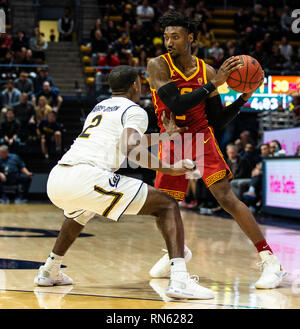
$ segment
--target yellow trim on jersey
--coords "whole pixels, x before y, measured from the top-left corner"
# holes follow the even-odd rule
[[[188,81],[195,77],[199,72],[200,67],[199,65],[199,61],[197,57],[193,56],[196,60],[197,64],[197,68],[195,72],[189,77],[186,77],[174,64],[170,55],[168,56],[169,58],[171,63],[174,68],[175,71],[180,74],[182,78],[184,78],[185,81]],[[165,58],[163,54],[162,56]]]
[[[170,73],[170,77],[172,80],[172,76],[175,74],[173,74],[174,70],[170,65],[170,64],[165,55],[161,55],[161,58],[162,56],[168,65]]]
[[[222,153],[216,141],[216,139],[213,132],[212,131],[211,127],[209,125],[208,128],[209,129],[211,134],[213,138],[214,143],[216,147],[217,151],[225,163],[226,163],[226,162]]]
[[[205,180],[207,187],[209,187],[215,183],[216,182],[224,178],[225,176],[226,178],[226,169],[219,171],[211,175]]]
[[[207,80],[206,69],[206,65],[204,61],[205,60],[200,59],[202,63],[203,72],[202,70],[204,79],[204,84],[207,84]]]
[[[152,92],[154,104],[155,113],[157,113],[158,108],[157,101],[155,94],[156,90],[151,88],[150,89]]]
[[[164,192],[169,195],[178,200],[181,201],[183,200],[185,196],[185,192],[173,190],[158,188],[160,190],[163,192]]]

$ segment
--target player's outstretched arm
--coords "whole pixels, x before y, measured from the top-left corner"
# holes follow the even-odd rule
[[[191,165],[192,161],[183,159],[179,162],[172,165],[164,163],[155,156],[148,150],[147,145],[142,144],[142,137],[136,129],[132,128],[124,128],[121,137],[121,152],[131,161],[145,168],[146,168],[161,172],[165,174],[176,176],[183,175],[188,172],[193,172],[195,168]]]
[[[175,83],[171,80],[168,66],[164,59],[160,57],[158,57],[149,61],[147,68],[151,88],[156,89],[159,97],[170,110],[176,115],[183,115],[189,110],[206,100],[209,95],[220,85],[224,83],[231,72],[240,66],[240,62],[238,58],[232,57],[225,61],[220,69],[220,73],[217,74],[214,79],[213,79],[203,86],[189,93],[181,95]]]
[[[234,102],[228,106],[224,108],[222,104],[221,98],[217,90],[211,93],[209,97],[206,101],[206,113],[209,124],[210,124],[216,128],[221,129],[231,122],[238,114],[240,112],[240,108],[244,105],[254,92],[254,89],[252,92],[243,94]],[[206,64],[207,74],[207,80],[209,81],[214,80],[217,74],[215,70],[210,66]]]

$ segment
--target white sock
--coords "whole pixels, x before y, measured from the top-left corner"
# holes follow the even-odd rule
[[[59,270],[60,267],[62,263],[63,256],[56,255],[55,253],[51,252],[47,259],[45,264],[44,267],[49,270],[53,270],[54,269]]]
[[[186,278],[187,272],[186,264],[184,258],[174,258],[170,260],[171,275],[171,279],[172,279],[176,278],[177,280],[183,278],[181,279]]]

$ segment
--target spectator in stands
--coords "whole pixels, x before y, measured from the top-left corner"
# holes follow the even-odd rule
[[[270,152],[271,156],[275,157],[279,157],[287,155],[286,154],[286,153],[284,149],[282,149],[280,142],[278,140],[274,140],[269,143]]]
[[[257,203],[258,199],[261,199],[262,195],[262,173],[263,175],[262,166],[262,162],[258,162],[252,171],[251,174],[251,178],[249,187],[247,191],[243,193],[242,198],[242,199],[252,212],[255,212],[255,204]]]
[[[245,30],[248,25],[249,27],[249,17],[245,12],[244,8],[242,7],[240,7],[234,15],[234,29],[238,32],[246,31]]]
[[[25,47],[21,47],[19,51],[18,52],[14,52],[15,62],[17,64],[22,64],[26,57],[27,48]]]
[[[62,140],[62,135],[61,126],[56,120],[56,112],[51,110],[48,114],[47,119],[42,119],[38,126],[37,134],[41,139],[41,148],[42,152],[46,159],[49,159],[49,154],[54,154],[59,155],[61,154]]]
[[[162,16],[168,10],[171,5],[175,11],[175,4],[173,0],[160,0],[156,1],[156,9],[159,15]]]
[[[291,26],[294,18],[292,17],[291,12],[291,8],[287,5],[285,5],[282,13],[280,21],[281,25],[282,34],[287,37],[291,35],[292,33]]]
[[[43,89],[43,85],[45,81],[49,82],[50,85],[53,89],[55,86],[53,79],[49,76],[48,70],[45,68],[41,68],[38,72],[38,74],[34,81],[34,92],[36,93],[41,90]]]
[[[114,43],[114,41],[118,39],[120,35],[120,32],[116,26],[115,22],[112,20],[108,20],[107,25],[107,29],[105,31],[105,37],[106,37],[109,44],[110,45]]]
[[[17,120],[16,120],[13,108],[8,108],[6,114],[6,116],[3,122],[1,123],[0,128],[0,144],[4,144],[8,146],[11,151],[16,150],[17,150],[18,147],[20,143],[20,137],[19,139],[21,125],[19,121]]]
[[[116,16],[120,15],[121,12],[120,3],[119,1],[109,1],[109,3],[107,5],[108,9],[107,14],[109,16]],[[99,7],[101,5],[103,5],[103,0],[98,0]]]
[[[28,78],[28,74],[26,72],[22,71],[20,74],[19,78],[17,78],[14,82],[15,87],[21,92],[27,94],[30,99],[34,91],[32,80]]]
[[[197,38],[195,41],[195,44],[194,55],[201,58],[208,58],[208,49],[212,48],[213,45],[216,41],[214,35],[209,31],[204,34],[201,32],[198,33]]]
[[[11,35],[7,33],[0,33],[0,57],[5,57],[7,51],[11,49],[13,41]]]
[[[254,50],[250,52],[250,55],[258,61],[263,68],[267,65],[269,58],[269,54],[263,51],[263,44],[260,40],[260,42],[256,42]]]
[[[267,65],[267,69],[272,73],[271,71],[275,71],[276,72],[281,71],[283,68],[284,63],[287,61],[281,53],[278,45],[274,45],[272,49],[272,53],[271,54]]]
[[[272,5],[270,5],[267,10],[266,17],[265,15],[264,22],[265,26],[268,32],[271,33],[272,37],[276,40],[279,38],[280,34],[280,26],[278,23],[280,20],[280,18],[276,11],[275,7]]]
[[[29,41],[27,37],[25,36],[25,32],[23,31],[18,31],[17,34],[18,35],[14,38],[13,39],[12,48],[10,48],[14,51],[18,52],[22,49],[21,48],[25,47],[26,49],[29,48]]]
[[[290,66],[291,62],[291,57],[293,53],[293,49],[291,45],[289,44],[286,36],[283,36],[280,43],[279,48],[281,55],[285,58],[285,62],[283,65],[285,68]]]
[[[47,118],[49,113],[52,111],[52,107],[48,104],[47,98],[44,96],[40,96],[38,100],[38,103],[36,107],[35,105],[35,116],[36,122],[38,125],[41,121],[42,120]]]
[[[295,156],[300,156],[300,145],[298,145],[296,151]]]
[[[60,41],[72,41],[72,35],[74,27],[74,20],[73,20],[70,7],[65,7],[64,10],[64,16],[58,20],[59,42]]]
[[[139,55],[138,58],[136,65],[137,64],[136,66],[142,67],[146,67],[147,65],[147,55],[146,51],[142,50]]]
[[[271,33],[267,32],[264,36],[264,38],[262,42],[262,48],[263,52],[269,56],[272,52],[274,44],[273,38]]]
[[[234,143],[235,146],[239,155],[240,155],[240,154],[243,150],[243,146],[240,138],[239,138],[235,140]]]
[[[6,85],[7,87],[6,89],[2,91],[1,96],[2,107],[1,114],[1,118],[0,123],[5,115],[7,107],[12,107],[16,105],[19,101],[19,98],[21,93],[18,89],[14,87],[14,83],[13,80],[8,80]]]
[[[28,49],[27,48],[25,57],[21,63],[21,64],[28,65],[35,65],[35,60],[34,62],[32,51],[31,49]],[[36,78],[36,68],[34,67],[24,67],[21,69],[25,72],[29,73],[30,75],[33,79]]]
[[[120,27],[129,35],[130,35],[131,29],[135,24],[136,22],[135,14],[132,9],[132,5],[128,3],[126,3],[124,9],[122,13],[122,19],[120,23]]]
[[[62,104],[63,100],[63,99],[59,94],[59,90],[56,88],[51,87],[49,82],[45,81],[43,84],[43,89],[37,92],[33,98],[32,97],[32,101],[34,105],[38,104],[39,97],[44,96],[45,96],[47,100],[49,105],[51,106],[53,111],[58,112]]]
[[[213,48],[208,49],[208,54],[210,58],[214,60],[214,65],[215,67],[219,67],[221,65],[224,55],[224,51],[222,47],[221,47],[219,42],[215,42],[212,47]]]
[[[151,28],[151,26],[154,16],[154,9],[148,4],[148,0],[143,0],[141,5],[137,6],[136,11],[136,13],[137,21],[145,27],[143,28]]]
[[[145,29],[143,29],[143,25],[139,23],[136,23],[131,30],[130,36],[134,47],[134,56],[139,56],[140,52],[144,49],[146,48],[146,44],[147,40],[149,42],[151,41],[146,39],[149,37],[145,34],[147,34],[149,35],[149,33],[146,33]]]
[[[265,32],[266,32],[266,30],[264,26],[264,16],[261,4],[255,4],[254,7],[254,9],[250,11],[249,15],[250,21],[250,25],[253,29],[256,35],[256,40],[260,40]]]
[[[260,158],[258,154],[256,152],[254,145],[251,143],[247,143],[244,148],[244,152],[241,152],[240,154],[243,158],[247,159],[247,160],[251,167],[252,170],[260,160]]]
[[[124,32],[123,32],[120,38],[115,41],[114,44],[114,50],[117,54],[121,64],[132,65],[133,52],[134,48],[133,49],[133,44],[128,35]]]
[[[241,199],[243,193],[250,183],[251,171],[252,169],[250,164],[247,159],[240,156],[238,154],[237,148],[232,144],[228,144],[226,148],[227,158],[227,163],[233,175],[234,179],[230,183],[233,190],[237,197]]]
[[[91,43],[92,51],[92,65],[95,66],[98,61],[100,57],[106,56],[108,49],[108,42],[107,40],[103,35],[100,29],[95,31],[95,36]]]
[[[205,7],[205,5],[203,1],[199,1],[194,8],[191,13],[192,18],[196,21],[199,22],[199,30],[205,34],[208,30],[207,25],[207,19],[211,16],[209,12]]]
[[[92,42],[95,38],[95,31],[98,30],[102,31],[102,22],[101,18],[97,18],[95,22],[94,26],[91,31],[90,34],[90,39]]]
[[[242,145],[243,150],[248,142],[249,143],[254,144],[253,140],[249,131],[247,130],[245,130],[240,133],[240,138]]]
[[[9,50],[8,50],[5,55],[4,59],[2,61],[1,59],[1,64],[4,64],[9,65],[1,68],[1,78],[4,79],[14,79],[17,77],[16,70],[16,69],[17,68],[9,66],[11,65],[15,64],[15,60],[13,51]],[[1,32],[0,34],[1,36]]]
[[[19,136],[22,142],[26,142],[29,137],[30,136],[34,136],[35,134],[35,127],[36,123],[35,118],[35,111],[32,103],[28,101],[28,96],[25,92],[20,95],[20,102],[16,105],[15,105],[13,109],[15,114],[15,117],[18,122],[20,122],[21,128],[20,126]]]
[[[236,56],[241,54],[241,52],[236,48],[235,44],[231,41],[227,41],[224,55],[224,60],[226,60],[228,58],[232,56]]]
[[[16,193],[15,203],[18,204],[22,203],[26,203],[28,201],[23,197],[27,197],[33,173],[29,171],[26,167],[24,162],[20,158],[17,154],[11,153],[8,150],[8,148],[5,144],[0,147],[0,169],[5,176],[5,180],[4,184],[7,186],[18,185],[17,194]],[[9,203],[6,193],[2,190],[0,203]],[[2,179],[3,182],[3,176]]]
[[[99,58],[98,65],[99,66],[104,66],[115,67],[120,65],[120,62],[118,58],[113,54],[113,50],[111,46],[108,49],[107,55]],[[108,75],[111,71],[113,69],[109,69],[99,68],[96,73],[95,82],[96,92],[100,92],[102,89],[102,82],[107,80]]]
[[[270,156],[270,148],[269,144],[264,143],[260,145],[260,151],[261,161],[264,158],[266,158]]]
[[[30,49],[31,49],[33,53],[33,57],[37,59],[37,61],[41,61],[44,62],[45,60],[45,50],[47,49],[48,45],[47,41],[46,40],[41,33],[39,27],[35,27],[34,30],[34,35],[30,38],[29,43]]]

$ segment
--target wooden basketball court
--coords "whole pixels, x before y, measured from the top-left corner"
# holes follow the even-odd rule
[[[151,279],[148,274],[149,269],[163,254],[162,250],[165,246],[151,216],[123,216],[119,223],[108,221],[101,217],[95,217],[85,228],[82,235],[75,242],[63,260],[64,270],[74,281],[73,286],[47,287],[34,287],[33,280],[39,266],[45,261],[54,244],[56,236],[64,219],[61,211],[51,205],[43,205],[1,205],[0,224],[0,309],[46,309],[111,309],[161,309],[268,308],[300,308],[300,231],[267,226],[262,226],[266,238],[289,274],[279,288],[274,290],[255,290],[254,283],[261,274],[256,264],[260,260],[256,250],[233,220],[198,215],[190,212],[182,212],[185,226],[186,243],[193,252],[192,261],[188,264],[189,274],[197,274],[200,279],[200,284],[215,291],[217,297],[213,300],[204,300],[186,301],[170,300],[163,294],[169,279]]]

